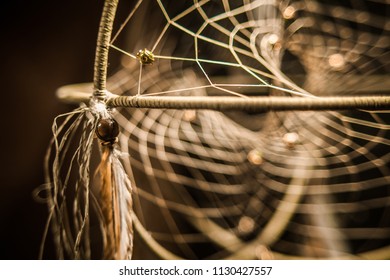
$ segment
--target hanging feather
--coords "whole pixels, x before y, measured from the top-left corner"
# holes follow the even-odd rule
[[[130,259],[132,255],[133,242],[132,211],[132,188],[131,183],[120,161],[121,152],[117,149],[117,137],[119,133],[119,127],[111,112],[102,101],[92,100],[89,107],[83,106],[73,112],[59,116],[55,120],[53,126],[53,139],[46,156],[46,184],[38,191],[47,193],[44,200],[49,206],[49,215],[42,242],[40,255],[42,259],[49,226],[52,226],[53,239],[59,259],[87,259],[99,257],[106,259]],[[101,156],[98,166],[94,165],[92,159],[95,144],[94,135],[99,139]],[[102,240],[103,253],[96,252],[91,244],[97,240]],[[100,234],[94,223],[91,227],[91,216],[96,218],[101,234],[101,238],[95,239]],[[95,176],[90,178],[90,168],[96,168]],[[60,125],[56,124],[61,117],[66,117]],[[75,148],[71,143],[75,141],[79,144]]]
[[[53,140],[48,150],[46,158],[46,183],[48,195],[49,216],[42,243],[40,255],[42,256],[46,237],[49,226],[51,223],[58,258],[87,259],[95,256],[93,251],[96,246],[92,246],[92,237],[97,237],[90,224],[93,210],[102,234],[103,248],[103,259],[131,259],[133,245],[131,184],[119,159],[120,153],[115,147],[119,133],[119,126],[112,116],[112,112],[106,106],[106,97],[110,94],[106,89],[107,63],[111,34],[118,0],[107,0],[104,4],[98,35],[94,72],[94,85],[92,97],[89,102],[88,107],[83,105],[80,109],[69,114],[65,114],[56,118],[53,125]],[[93,163],[91,159],[94,145],[94,134],[101,140],[101,161],[97,168],[95,174],[100,180],[98,187],[99,194],[98,199],[92,190],[92,185],[98,181],[90,177],[90,170]],[[79,137],[78,146],[72,150],[71,142]],[[58,118],[66,116],[65,121],[58,128],[57,123]]]
[[[131,214],[132,208],[131,183],[127,176],[119,159],[120,152],[113,148],[117,141],[117,137],[119,133],[119,127],[117,123],[111,116],[100,119],[96,128],[96,135],[101,140],[102,152],[101,162],[98,169],[101,179],[101,207],[104,220],[105,229],[104,234],[105,235],[104,254],[104,259],[130,259],[132,254],[133,240],[133,234]]]

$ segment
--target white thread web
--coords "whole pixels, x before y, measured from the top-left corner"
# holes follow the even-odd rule
[[[390,225],[389,212],[390,151],[389,112],[354,111],[342,112],[272,112],[268,113],[196,111],[190,110],[152,110],[120,108],[113,114],[120,126],[119,147],[124,155],[121,159],[127,173],[134,184],[134,209],[138,218],[134,258],[172,257],[193,258],[356,258],[389,258]],[[255,95],[283,95],[299,97],[388,94],[389,40],[388,1],[278,1],[274,0],[242,1],[144,1],[122,1],[119,7],[126,18],[113,36],[111,52],[123,53],[122,68],[109,77],[107,89],[117,95],[201,95],[216,95],[248,97]],[[153,65],[141,65],[135,54],[145,48],[152,50],[156,60]],[[90,155],[74,165],[81,169]],[[94,132],[90,129],[82,131],[88,135]],[[147,231],[149,239],[142,235],[142,230]]]

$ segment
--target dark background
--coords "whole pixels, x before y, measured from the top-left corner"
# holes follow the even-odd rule
[[[47,206],[34,201],[32,191],[44,183],[43,172],[43,158],[51,136],[51,125],[54,117],[60,113],[69,111],[72,107],[60,103],[55,96],[55,92],[58,87],[67,84],[92,81],[93,73],[93,64],[98,24],[104,0],[92,1],[69,0],[65,1],[13,1],[2,2],[2,15],[0,20],[2,28],[0,75],[1,79],[1,135],[0,210],[0,259],[36,259],[47,216]],[[54,258],[50,245],[44,258]]]

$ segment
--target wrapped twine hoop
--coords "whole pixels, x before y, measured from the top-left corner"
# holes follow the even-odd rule
[[[135,230],[146,245],[159,257],[169,259],[190,258],[195,255],[189,248],[195,238],[176,227],[173,216],[177,215],[199,235],[197,240],[205,240],[220,250],[212,253],[210,258],[305,258],[308,248],[323,237],[326,250],[319,250],[319,255],[328,258],[390,258],[389,245],[351,254],[342,243],[344,235],[338,232],[339,225],[332,219],[341,213],[357,213],[360,209],[358,200],[344,202],[344,192],[353,195],[367,184],[366,177],[356,179],[356,173],[373,172],[373,188],[380,188],[386,185],[389,171],[385,168],[389,158],[383,155],[383,147],[389,147],[387,140],[388,123],[379,117],[365,119],[336,112],[346,110],[356,113],[379,114],[390,109],[390,97],[386,89],[375,89],[376,95],[363,96],[357,89],[358,96],[282,96],[266,96],[259,86],[255,88],[261,96],[229,96],[192,95],[181,88],[182,95],[166,96],[140,95],[142,67],[166,57],[156,55],[144,48],[135,55],[128,54],[111,44],[112,31],[118,0],[105,0],[97,41],[93,83],[68,85],[58,89],[57,96],[62,102],[90,104],[87,110],[101,104],[104,112],[117,121],[121,132],[108,142],[112,146],[118,144],[122,151],[113,154],[121,168],[120,178],[145,183],[134,194],[139,199],[164,213],[160,215],[169,220],[172,231],[162,232],[147,227],[150,218],[141,217],[143,207],[140,202],[134,212],[127,213],[132,220]],[[114,84],[126,75],[128,79],[110,93],[107,89],[107,75],[108,55],[111,47],[142,63],[140,69],[135,60],[132,66],[112,78]],[[161,68],[155,67],[153,74],[143,80],[146,89],[153,89],[154,84],[173,78],[153,92],[165,93],[177,90],[169,84],[176,79],[191,91],[193,85],[180,75],[158,74]],[[93,131],[87,124],[94,126],[95,116],[87,114],[85,128],[81,128],[84,139],[89,139],[88,154],[82,162],[73,164],[87,175],[93,143]],[[277,243],[287,231],[292,234],[305,237],[295,243],[286,236],[274,251],[267,250]],[[249,129],[244,122],[250,122],[252,117],[262,125],[264,130]],[[177,242],[183,254],[170,251],[164,244]],[[248,111],[249,115],[230,119],[229,111]],[[361,229],[352,223],[350,235],[363,236]],[[302,254],[290,255],[282,247],[287,244]],[[253,117],[250,113],[259,113],[272,111],[265,121],[258,115]],[[361,133],[360,128],[365,126],[374,130],[373,135]],[[381,197],[375,202],[387,207],[386,197]],[[326,200],[340,194],[341,203]],[[330,219],[314,220],[321,215],[324,210]],[[277,90],[281,88],[264,83],[263,88]],[[69,126],[76,129],[83,123],[81,119]],[[287,93],[296,89],[283,81]],[[286,8],[286,19],[291,19],[293,11]],[[294,111],[330,111],[310,114]],[[65,142],[71,132],[66,131],[61,141]],[[159,110],[127,110],[127,108],[154,109]],[[83,139],[79,143],[81,151],[85,143]],[[164,9],[163,17],[167,20],[169,16]],[[66,168],[60,164],[57,173]],[[306,246],[306,238],[314,243]],[[213,202],[222,209],[213,209]],[[193,9],[201,5],[196,0]],[[196,110],[211,110],[207,112],[193,112]],[[120,158],[121,153],[132,156]],[[336,178],[329,178],[332,170]],[[331,62],[337,66],[337,57]],[[158,5],[163,9],[161,1],[157,0]],[[135,4],[135,10],[140,5],[140,1]],[[315,229],[309,234],[307,228]],[[88,113],[101,110],[95,108]],[[278,44],[275,38],[273,48]],[[265,210],[258,215],[258,209]],[[89,188],[89,180],[84,184]],[[139,76],[134,74],[139,69]]]
[[[112,31],[115,15],[119,0],[106,0],[104,6],[99,28],[95,59],[94,70],[93,95],[78,90],[78,86],[67,86],[59,89],[58,93],[58,97],[65,102],[77,103],[78,102],[88,102],[91,97],[102,100],[106,100],[107,106],[116,107],[152,108],[167,109],[202,109],[219,110],[223,111],[228,110],[244,110],[255,111],[284,110],[335,110],[356,109],[379,110],[390,109],[390,96],[373,96],[351,97],[305,98],[294,99],[287,97],[262,97],[245,99],[233,97],[226,98],[222,97],[149,97],[145,98],[137,96],[130,97],[112,96],[107,97],[106,87],[108,56]]]

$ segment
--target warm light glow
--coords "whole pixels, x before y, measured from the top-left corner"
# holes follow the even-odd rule
[[[283,17],[286,19],[290,19],[294,17],[296,10],[293,6],[289,6],[284,10],[283,15]]]
[[[286,133],[283,137],[283,141],[289,149],[290,148],[294,148],[294,147],[299,141],[299,136],[298,134],[294,132],[289,132],[291,133]]]
[[[261,152],[255,149],[249,152],[247,157],[249,161],[249,162],[255,165],[261,165],[263,162],[263,160]]]
[[[255,221],[252,218],[245,216],[241,218],[238,225],[238,231],[243,234],[247,234],[253,231],[255,225]]]
[[[271,34],[268,39],[268,42],[272,45],[276,44],[279,40],[279,36],[275,34]]]
[[[329,65],[333,68],[340,69],[345,65],[345,61],[344,56],[338,53],[336,54],[330,55],[328,61]]]
[[[196,111],[194,110],[185,110],[184,112],[183,119],[186,121],[191,122],[196,120]]]

